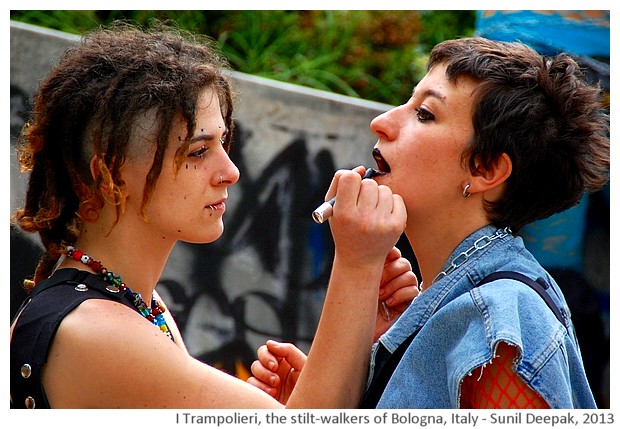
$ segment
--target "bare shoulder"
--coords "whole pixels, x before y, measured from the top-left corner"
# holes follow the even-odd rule
[[[63,320],[54,339],[43,375],[44,389],[53,408],[198,408],[207,407],[220,408],[233,407],[237,408],[275,406],[269,397],[246,383],[194,359],[185,350],[174,343],[156,327],[134,310],[122,304],[107,300],[91,299],[81,304]]]

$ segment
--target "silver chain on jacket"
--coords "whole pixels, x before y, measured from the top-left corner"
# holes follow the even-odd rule
[[[513,231],[508,227],[498,229],[492,236],[484,236],[478,239],[474,242],[473,246],[456,256],[451,262],[449,267],[445,271],[441,271],[433,280],[431,284],[451,273],[466,262],[473,254],[489,245],[495,240],[500,239],[508,235]]]

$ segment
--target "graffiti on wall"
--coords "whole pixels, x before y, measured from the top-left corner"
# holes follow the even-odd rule
[[[314,224],[309,215],[324,195],[334,170],[333,159],[327,150],[311,158],[307,148],[308,140],[294,136],[271,160],[257,177],[249,177],[246,160],[242,153],[249,133],[242,124],[236,124],[236,135],[231,154],[240,171],[242,180],[230,190],[238,202],[225,213],[225,233],[217,242],[207,245],[178,244],[159,285],[169,294],[168,301],[177,318],[191,353],[201,360],[219,365],[224,369],[243,377],[242,371],[254,360],[256,347],[269,338],[292,342],[307,348],[317,325],[329,273],[329,261],[333,248],[328,226]],[[312,176],[322,178],[315,183],[308,180]],[[317,168],[325,174],[310,175]]]
[[[315,146],[312,141],[323,137],[296,129],[279,127],[278,133],[284,137],[270,156],[259,172],[251,172],[254,160],[245,155],[244,146],[254,144],[251,127],[237,121],[231,157],[241,172],[241,180],[229,190],[230,197],[224,217],[225,231],[220,239],[209,245],[177,243],[158,286],[158,290],[174,315],[190,352],[195,357],[242,378],[247,377],[249,366],[256,356],[256,348],[270,338],[295,343],[307,352],[317,326],[330,272],[333,246],[328,225],[318,225],[312,221],[310,213],[322,200],[336,168],[332,151]],[[42,250],[36,239],[11,228],[11,315],[25,296],[20,286],[24,278],[32,274]],[[11,85],[11,210],[16,209],[25,191],[26,178],[17,173],[17,162],[14,155],[17,136],[26,118],[28,95],[19,88]]]

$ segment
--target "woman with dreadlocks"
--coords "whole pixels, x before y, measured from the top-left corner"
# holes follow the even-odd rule
[[[229,188],[239,180],[239,171],[228,155],[233,129],[233,104],[231,86],[221,70],[226,64],[208,44],[172,28],[142,30],[124,23],[86,35],[80,44],[70,48],[39,87],[31,120],[21,134],[20,165],[31,172],[24,208],[15,213],[15,221],[24,231],[38,233],[45,249],[33,279],[26,283],[32,294],[11,325],[11,406],[23,408],[254,408],[281,406],[269,395],[190,356],[171,315],[154,290],[175,242],[210,243],[221,237]],[[403,306],[414,297],[416,281],[409,265],[393,247],[405,227],[406,215],[402,199],[371,180],[362,180],[363,168],[343,173],[338,190],[338,205],[348,210],[334,217],[335,260],[323,312],[305,369],[288,406],[309,408],[354,406],[362,393],[369,352],[377,324],[379,287],[383,280],[384,291]]]

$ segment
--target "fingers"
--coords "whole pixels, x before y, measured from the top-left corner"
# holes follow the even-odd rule
[[[386,265],[390,262],[395,260],[401,257],[402,256],[402,252],[398,248],[394,246],[388,253],[388,254],[386,258]]]
[[[396,289],[393,293],[387,295],[387,297],[383,300],[390,309],[394,310],[398,313],[402,313],[406,307],[419,295],[419,291],[416,285],[409,284],[406,286],[400,287]]]
[[[396,278],[403,274],[411,272],[413,275],[412,266],[409,260],[401,256],[390,258],[395,255],[391,250],[386,259],[384,266],[382,275],[381,282],[382,287],[385,287],[391,280]],[[417,284],[417,280],[414,274],[413,278],[413,282]]]
[[[271,387],[276,387],[280,382],[280,376],[287,376],[290,371],[300,372],[305,364],[307,357],[302,351],[292,344],[288,343],[282,343],[272,340],[268,340],[266,344],[259,347],[257,353],[258,359],[251,364],[251,371],[255,379],[253,383],[259,387],[261,383]]]
[[[258,359],[251,364],[251,371],[253,376],[248,379],[247,382],[265,392],[283,404],[286,404],[286,402],[296,384],[307,357],[302,351],[292,344],[288,343],[280,343],[269,339],[266,344],[260,347],[257,352]]]
[[[403,258],[398,258],[391,263],[387,264],[384,269],[393,270],[392,274],[388,275],[389,279],[380,286],[377,316],[375,328],[374,341],[387,331],[397,318],[407,309],[419,292],[417,285],[418,283],[415,274],[409,268],[411,263]]]
[[[403,199],[400,195],[396,194],[392,194],[393,202],[393,206],[392,212],[397,219],[401,220],[401,225],[400,223],[398,227],[402,233],[406,227],[407,213],[406,207]]]
[[[419,292],[417,279],[415,275],[412,271],[407,271],[401,273],[382,284],[379,293],[379,299],[384,301],[388,306],[393,307],[402,304],[408,304],[416,297]]]
[[[363,166],[350,171],[342,170],[336,172],[326,198],[336,197],[336,202],[333,207],[333,213],[329,220],[336,251],[338,258],[344,266],[371,266],[378,262],[383,263],[405,228],[407,215],[404,203],[401,197],[392,193],[389,187],[378,184],[375,180],[362,178],[362,174],[366,171]],[[392,254],[389,258],[395,258],[397,254]]]
[[[307,355],[294,345],[289,343],[282,343],[272,340],[267,340],[266,346],[269,352],[274,356],[276,356],[280,359],[285,359],[289,366],[297,371],[301,371],[303,368],[307,359]]]
[[[340,179],[343,174],[352,173],[356,173],[362,178],[366,170],[364,166],[358,166],[351,170],[346,170],[342,169],[337,171],[336,172],[328,190],[326,194],[325,201],[329,201],[333,197],[336,195],[337,185]]]
[[[277,386],[280,381],[279,377],[276,373],[279,367],[278,360],[268,349],[266,345],[261,345],[257,351],[258,359],[253,362],[250,368],[253,375],[248,381],[251,384],[273,395],[276,391],[268,392],[269,388]]]
[[[257,378],[255,377],[251,377],[249,378],[248,378],[247,382],[257,388],[263,391],[269,395],[277,399],[278,390],[276,388],[269,385],[263,382]]]
[[[358,166],[351,170],[340,169],[335,173],[329,188],[324,199],[327,201],[336,196],[340,183],[351,189],[351,193],[347,193],[346,197],[349,202],[357,202],[361,205],[368,204],[375,207],[379,206],[378,201],[392,212],[394,205],[390,200],[393,196],[389,188],[379,185],[372,179],[363,179],[364,175],[367,170],[364,166]],[[380,189],[379,201],[376,198],[375,193],[359,192],[362,187],[369,189]],[[399,201],[395,204],[401,206],[402,198],[398,197]],[[403,203],[401,208],[397,207],[399,215],[404,207]]]
[[[380,235],[388,230],[398,229],[399,234],[404,229],[406,218],[406,212],[402,198],[392,193],[389,187],[382,185],[371,179],[362,179],[359,173],[352,171],[338,171],[327,197],[333,196],[336,189],[337,202],[334,206],[334,217],[339,213],[343,221],[350,222],[361,220],[366,220],[374,227],[381,226]]]
[[[401,253],[395,246],[387,255],[381,279],[381,286],[379,292],[379,299],[383,301],[390,307],[396,307],[409,304],[418,293],[418,282],[417,278],[412,270],[412,266],[409,260],[401,256]]]
[[[259,347],[257,354],[258,360],[262,366],[271,371],[277,371],[278,367],[278,364],[281,359],[281,357],[273,354],[269,349],[266,344]]]

